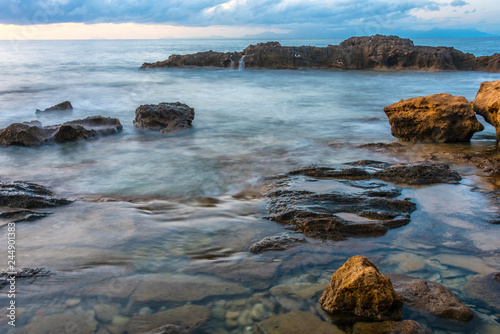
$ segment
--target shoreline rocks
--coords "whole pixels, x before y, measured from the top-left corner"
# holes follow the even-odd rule
[[[0,206],[5,206],[13,208],[33,209],[42,208],[49,208],[71,204],[73,202],[67,199],[56,197],[53,192],[45,187],[35,184],[21,181],[5,182],[0,181]]]
[[[179,102],[171,103],[166,103],[164,102],[157,105],[142,105],[135,110],[135,118],[133,122],[134,126],[138,128],[159,131],[162,133],[174,133],[180,130],[185,130],[191,128],[195,116],[194,109],[185,104]]]
[[[478,114],[484,117],[485,121],[493,125],[496,129],[496,135],[497,141],[500,140],[500,116],[499,112],[500,108],[500,80],[498,81],[488,81],[481,83],[480,88],[472,104],[473,106],[473,110]]]
[[[47,108],[44,110],[36,109],[36,113],[47,112],[58,111],[73,110],[73,106],[72,105],[69,101],[65,101],[49,108]]]
[[[293,235],[290,233],[283,233],[273,236],[267,237],[250,245],[250,252],[255,253],[260,253],[264,251],[272,250],[277,251],[285,250],[295,246],[298,243],[302,243],[306,242],[305,238],[304,238],[299,235]]]
[[[431,95],[402,100],[384,108],[384,111],[389,119],[391,126],[391,132],[393,136],[404,141],[417,142],[432,142],[436,143],[463,142],[468,142],[475,133],[483,130],[484,127],[477,119],[469,101],[465,97],[459,96],[453,96],[449,94],[435,94]]]
[[[286,47],[277,42],[261,43],[249,46],[241,52],[218,52],[210,51],[184,55],[172,55],[167,60],[154,63],[144,63],[140,69],[188,66],[230,67],[241,60],[246,68],[264,68],[287,69],[312,68],[341,69],[412,70],[439,71],[449,71],[468,70],[494,72],[500,72],[500,54],[495,54],[491,56],[476,57],[472,54],[459,51],[451,47],[441,47],[415,46],[411,40],[393,36],[373,35],[375,36],[352,37],[337,45],[330,45],[326,47],[303,46],[297,47]]]

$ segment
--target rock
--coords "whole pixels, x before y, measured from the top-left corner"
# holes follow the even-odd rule
[[[16,333],[21,334],[35,334],[71,333],[93,334],[97,327],[97,322],[88,318],[70,314],[57,314],[46,316],[23,327]]]
[[[29,222],[37,220],[48,216],[52,214],[51,212],[37,212],[29,210],[22,210],[20,211],[9,211],[0,213],[0,219],[11,219],[13,223],[14,221],[15,223],[22,222]]]
[[[377,321],[386,320],[400,320],[402,317],[402,308],[403,304],[399,295],[395,292],[390,279],[381,275],[376,266],[363,256],[354,256],[347,261],[344,265],[335,272],[331,279],[330,283],[320,299],[320,304],[323,309],[330,313],[342,313],[353,314],[360,317]]]
[[[157,105],[142,105],[135,110],[135,119],[132,123],[137,127],[143,129],[149,129],[159,131],[163,133],[171,133],[190,128],[195,116],[194,109],[185,104],[178,102],[173,103],[161,103]]]
[[[41,122],[21,123],[13,123],[4,129],[0,129],[0,145],[7,146],[26,146],[31,147],[54,143],[61,143],[83,139],[88,139],[100,136],[115,134],[122,130],[122,126],[119,120],[115,118],[110,118],[99,116],[93,116],[82,120],[76,120],[64,123],[60,125],[55,125],[42,127]]]
[[[140,69],[186,66],[197,66],[230,67],[241,60],[246,68],[273,68],[286,69],[309,68],[354,69],[402,70],[446,71],[455,70],[472,70],[496,72],[500,72],[500,55],[477,57],[469,53],[464,53],[451,47],[439,47],[415,46],[411,40],[392,36],[373,35],[375,36],[352,37],[335,46],[319,47],[306,46],[294,47],[286,47],[277,42],[260,43],[256,45],[251,45],[241,52],[224,53],[211,51],[185,55],[172,55],[167,60],[154,63],[144,63]]]
[[[68,110],[72,110],[73,108],[72,104],[68,101],[65,101],[49,108],[47,108],[44,110],[42,110],[36,109],[36,113],[43,112],[57,111]]]
[[[500,108],[500,80],[496,81],[488,81],[481,83],[480,88],[472,104],[473,106],[473,110],[478,114],[484,117],[484,118],[488,123],[493,125],[496,129],[496,134],[497,140],[500,140],[500,116],[499,112]]]
[[[13,276],[16,278],[16,283],[20,278],[30,283],[34,282],[37,278],[42,277],[50,276],[51,274],[50,270],[43,268],[24,268],[20,269],[10,272],[4,271],[0,272],[0,289],[10,284],[9,278]]]
[[[412,320],[407,320],[403,321],[395,321],[373,322],[359,322],[353,325],[353,334],[364,334],[368,333],[373,334],[431,334],[430,330],[424,326]]]
[[[395,291],[401,296],[404,305],[410,307],[427,312],[436,316],[446,319],[466,322],[472,320],[474,313],[466,306],[459,301],[444,285],[418,278],[400,274],[391,274],[385,275],[391,279]]]
[[[158,328],[154,330],[150,331],[144,334],[183,334],[188,333],[188,332],[181,328],[181,327],[169,324],[170,325],[165,325]]]
[[[30,209],[54,207],[71,204],[72,201],[62,198],[55,197],[53,193],[48,189],[42,186],[35,184],[21,181],[5,182],[0,181],[0,206],[5,206],[15,208],[23,208]],[[5,214],[8,216],[11,214],[7,213]]]
[[[499,273],[492,273],[487,275],[478,275],[473,277],[465,284],[464,289],[468,296],[485,304],[489,307],[495,310],[495,312],[500,312],[500,284]]]
[[[374,173],[374,177],[384,180],[400,184],[419,185],[425,185],[442,183],[457,184],[462,179],[456,171],[451,170],[447,165],[424,162],[418,162],[413,164],[403,165],[397,165],[389,167]]]
[[[250,247],[250,252],[255,253],[260,253],[264,251],[271,250],[285,250],[294,246],[298,243],[306,242],[305,238],[298,236],[294,236],[289,233],[282,233],[275,236],[267,237],[257,242],[253,243]]]
[[[273,296],[277,297],[285,295],[290,297],[303,299],[308,300],[315,296],[326,289],[327,285],[319,283],[318,284],[296,283],[294,284],[286,284],[274,286],[270,291]]]
[[[255,304],[252,309],[250,315],[253,320],[257,321],[261,321],[265,316],[265,309],[263,304],[261,303],[257,303],[259,304]]]
[[[173,325],[178,327],[186,333],[190,333],[203,326],[211,316],[210,309],[203,306],[193,305],[186,305],[181,307],[175,308],[149,315],[135,315],[124,327],[124,331],[130,333],[140,333],[154,330],[166,325]]]
[[[470,103],[465,97],[459,96],[453,96],[449,94],[435,94],[431,95],[402,100],[384,108],[384,111],[389,119],[392,135],[404,141],[417,142],[432,142],[436,143],[453,142],[468,142],[475,132],[483,131],[484,127],[477,119]]]
[[[312,314],[296,310],[283,314],[278,315],[274,314],[267,319],[255,325],[253,329],[255,333],[262,334],[301,334],[305,333],[326,334],[340,334],[345,333],[336,326],[330,323],[321,320],[316,316]]]

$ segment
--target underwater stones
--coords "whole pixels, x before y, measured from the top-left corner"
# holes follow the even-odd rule
[[[416,142],[432,142],[436,143],[453,142],[468,142],[475,132],[481,131],[485,128],[477,119],[469,101],[465,97],[459,96],[454,96],[444,93],[412,98],[398,102],[384,108],[386,114],[391,125],[391,132],[393,136],[405,141]]]
[[[40,334],[68,333],[94,334],[97,327],[97,322],[89,318],[71,314],[56,314],[54,315],[50,315],[34,321],[31,323],[21,328],[17,333],[20,334],[31,334],[35,333]]]
[[[497,312],[500,312],[500,273],[492,273],[487,275],[478,275],[473,277],[465,284],[464,289],[467,295],[472,298],[476,300],[480,301],[487,305],[493,309]]]
[[[47,188],[37,184],[22,181],[4,182],[0,181],[0,206],[5,206],[13,208],[35,209],[40,208],[49,208],[71,204],[72,201],[62,198],[57,197]],[[8,217],[12,214],[6,213],[3,215]]]
[[[364,334],[368,333],[373,334],[389,334],[393,333],[404,334],[431,334],[431,331],[423,325],[420,324],[412,320],[407,320],[403,321],[394,321],[372,322],[358,322],[354,324],[353,329],[353,334]]]
[[[361,256],[355,256],[350,258],[347,262],[334,273],[329,284],[320,299],[320,306],[326,311],[333,314],[338,313],[354,314],[359,317],[377,321],[386,320],[400,320],[402,317],[402,308],[403,304],[399,295],[395,292],[390,279],[381,275],[376,266],[365,257]]]
[[[285,250],[294,246],[298,243],[306,242],[305,238],[299,236],[295,236],[290,233],[283,233],[273,236],[267,237],[257,242],[253,243],[250,247],[250,252],[255,253],[260,253],[264,251],[273,250],[282,251],[280,250]]]
[[[313,314],[296,310],[283,314],[278,315],[274,314],[267,319],[253,326],[254,332],[260,334],[273,334],[277,333],[296,334],[310,333],[321,334],[338,334],[345,333],[336,326],[330,323],[323,321]]]
[[[0,129],[0,145],[7,146],[24,146],[31,147],[54,143],[62,143],[84,139],[90,139],[99,136],[111,135],[119,132],[123,129],[119,119],[99,116],[92,116],[85,119],[71,121],[59,125],[43,126],[39,121],[20,123],[14,123],[3,129]]]
[[[270,291],[272,295],[276,297],[283,296],[289,296],[294,298],[298,298],[306,300],[310,299],[319,293],[319,292],[324,291],[327,286],[327,284],[318,283],[314,284],[306,283],[296,283],[292,284],[286,284],[274,286]]]
[[[185,104],[179,102],[171,103],[164,103],[166,102],[155,105],[142,105],[135,110],[135,118],[133,122],[134,126],[143,129],[148,129],[162,132],[163,133],[173,133],[182,130],[189,129],[192,125],[195,115],[194,109]]]
[[[72,110],[73,108],[72,104],[68,101],[65,101],[49,108],[47,108],[44,110],[36,109],[36,113],[44,112],[59,111],[68,110]]]
[[[427,312],[434,315],[445,319],[465,322],[469,321],[474,317],[474,313],[466,306],[457,299],[444,285],[415,277],[399,274],[390,273],[385,275],[391,279],[395,291],[401,296],[404,305],[410,307]]]
[[[488,123],[493,125],[496,129],[496,134],[497,140],[500,140],[500,113],[499,115],[500,107],[500,80],[496,81],[488,81],[481,83],[480,88],[472,104],[473,106],[473,110],[478,114],[484,117],[484,118]]]

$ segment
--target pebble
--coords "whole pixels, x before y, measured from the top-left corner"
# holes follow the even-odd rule
[[[143,315],[152,314],[153,312],[151,308],[147,307],[144,307],[139,310],[139,315]]]
[[[251,318],[256,321],[260,321],[264,319],[265,315],[265,309],[263,304],[261,303],[257,304],[255,304],[251,311]]]
[[[225,317],[226,319],[233,320],[239,317],[240,316],[240,312],[236,311],[228,311],[227,313],[226,311]]]
[[[238,318],[238,321],[239,325],[243,326],[247,326],[253,323],[252,322],[251,317],[252,319],[251,312],[251,311],[247,309],[248,310],[244,310]]]
[[[66,300],[66,305],[70,307],[72,307],[76,306],[81,303],[81,299],[77,298],[72,298],[74,299],[70,299]]]
[[[129,318],[122,316],[115,316],[112,320],[112,325],[118,327],[123,327],[129,320]]]
[[[225,323],[227,328],[234,328],[239,326],[239,325],[238,321],[231,319],[226,319]]]

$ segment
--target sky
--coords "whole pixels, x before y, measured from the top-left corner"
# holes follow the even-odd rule
[[[64,39],[147,39],[170,38],[207,38],[214,37],[235,38],[277,36],[285,38],[339,38],[357,35],[394,34],[403,37],[472,36],[491,35],[500,36],[500,0],[446,0],[441,1],[425,0],[327,0],[136,0],[0,0],[0,40]]]

